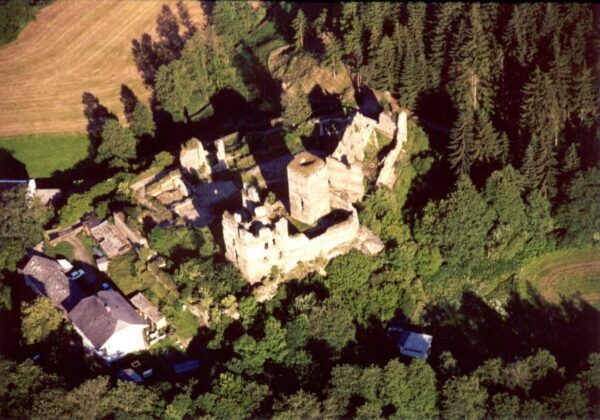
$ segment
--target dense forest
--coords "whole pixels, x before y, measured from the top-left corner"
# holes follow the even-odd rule
[[[27,205],[20,190],[0,194],[0,335],[0,417],[141,417],[280,418],[508,418],[595,417],[600,414],[600,311],[579,297],[549,302],[532,289],[521,294],[516,274],[532,259],[555,251],[600,248],[600,128],[598,121],[600,90],[600,10],[589,4],[540,3],[524,4],[470,3],[268,3],[223,1],[208,5],[209,23],[203,32],[187,28],[181,37],[165,19],[158,41],[134,44],[134,57],[147,86],[155,93],[151,108],[131,100],[124,86],[123,101],[129,125],[125,128],[93,97],[84,98],[98,173],[113,177],[73,193],[57,210]],[[49,222],[66,226],[94,208],[101,218],[116,208],[135,214],[127,187],[139,169],[173,164],[168,154],[153,155],[159,149],[177,150],[180,145],[158,143],[166,127],[191,127],[207,102],[233,119],[240,115],[239,102],[249,120],[283,116],[287,139],[307,135],[306,122],[315,111],[304,92],[284,92],[262,69],[259,36],[271,30],[289,45],[296,57],[307,57],[334,74],[348,73],[359,105],[368,91],[389,92],[399,107],[411,111],[409,137],[394,190],[370,188],[359,209],[359,218],[387,244],[384,253],[372,258],[355,252],[332,260],[323,271],[282,285],[273,299],[258,302],[235,269],[225,262],[217,240],[208,229],[147,227],[150,245],[159,252],[181,296],[211,308],[210,327],[191,327],[192,340],[186,353],[163,344],[138,358],[157,367],[163,359],[191,356],[201,359],[201,370],[185,380],[165,377],[141,386],[111,378],[105,368],[63,348],[76,334],[42,302],[21,303],[28,295],[15,270],[25,251],[41,240],[41,228]],[[390,321],[401,318],[435,337],[428,362],[401,357],[385,334]],[[43,347],[45,356],[39,364],[25,358]],[[234,305],[240,319],[225,316],[222,309]],[[124,271],[135,280],[135,260]],[[393,109],[392,104],[381,99],[380,110]],[[138,144],[153,144],[145,152]]]

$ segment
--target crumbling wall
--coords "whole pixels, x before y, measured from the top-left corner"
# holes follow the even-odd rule
[[[398,117],[396,139],[396,143],[394,147],[384,159],[383,165],[379,175],[376,181],[377,185],[384,185],[391,189],[396,181],[397,177],[395,169],[395,164],[407,140],[407,115],[406,111],[402,111]]]
[[[133,231],[125,222],[125,217],[123,213],[118,212],[113,214],[115,225],[120,232],[124,235],[133,243],[140,246],[148,247],[148,241],[138,233]]]
[[[393,138],[396,131],[396,124],[393,120],[391,116],[384,112],[381,112],[379,115],[377,127],[376,128],[389,138]]]
[[[208,159],[208,153],[204,148],[201,142],[195,138],[191,138],[186,144],[182,146],[180,153],[180,166],[189,173],[197,173],[200,177],[205,178],[210,177],[211,173],[211,168]]]
[[[377,142],[375,131],[377,122],[357,112],[344,132],[342,139],[338,144],[331,157],[336,159],[342,162],[346,162],[350,164],[363,161],[365,156],[365,150],[368,144],[372,142]]]
[[[295,269],[300,262],[310,262],[320,258],[330,259],[348,250],[341,249],[344,245],[351,244],[356,238],[360,227],[356,210],[352,209],[347,219],[331,226],[318,236],[311,238],[302,233],[289,236],[288,221],[282,217],[269,224],[260,226],[254,234],[250,230],[255,220],[245,224],[241,222],[241,215],[225,213],[223,217],[223,235],[226,248],[226,258],[239,268],[242,274],[249,282],[253,284],[270,275],[274,266],[280,273],[288,273]]]
[[[364,174],[361,164],[345,164],[336,159],[331,157],[327,157],[326,161],[330,191],[330,199],[332,208],[347,208],[346,202],[354,203],[362,200],[365,193],[364,182]]]

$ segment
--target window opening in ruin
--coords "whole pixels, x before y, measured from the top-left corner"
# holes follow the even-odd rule
[[[303,166],[308,166],[315,162],[314,161],[313,159],[308,159],[304,157],[303,156],[300,160],[300,165]]]
[[[268,242],[264,244],[264,249],[267,250],[269,246],[268,247]]]

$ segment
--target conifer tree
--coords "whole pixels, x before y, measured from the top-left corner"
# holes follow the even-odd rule
[[[568,174],[572,174],[579,170],[581,165],[576,143],[571,143],[567,150],[564,158],[563,173]]]
[[[450,2],[437,5],[436,24],[431,35],[431,53],[428,61],[429,75],[431,83],[434,88],[440,88],[444,74],[448,65],[449,59],[450,34],[452,34],[452,28],[460,15],[461,8],[465,6],[459,3]]]
[[[312,26],[315,34],[319,35],[323,34],[326,30],[327,26],[326,27],[328,13],[327,9],[323,9],[323,10],[316,20],[314,22]]]
[[[343,53],[341,45],[338,39],[333,35],[329,37],[326,43],[325,55],[324,59],[325,65],[331,68],[334,79],[336,78],[337,73],[337,69],[341,61],[342,55]]]
[[[474,160],[473,153],[473,145],[475,142],[475,118],[473,109],[466,108],[461,111],[450,133],[451,140],[449,146],[450,154],[449,158],[451,165],[457,173],[464,174],[468,172]]]
[[[596,122],[598,117],[599,99],[598,91],[594,92],[594,77],[591,69],[585,66],[578,74],[573,77],[572,91],[569,96],[572,101],[572,110],[576,119],[584,126],[589,128]]]
[[[396,53],[397,51],[390,37],[384,36],[376,53],[371,59],[369,65],[369,84],[377,89],[387,91],[392,91],[395,83],[396,77],[393,70],[396,65],[397,58]]]
[[[294,36],[295,46],[298,51],[304,48],[304,41],[306,33],[307,27],[307,21],[303,11],[299,9],[295,19],[294,20],[292,25],[294,29]]]
[[[512,13],[503,37],[506,52],[511,56],[515,57],[518,63],[525,68],[529,67],[536,57],[538,49],[538,43],[540,36],[540,28],[543,15],[543,4],[537,3],[524,3],[512,5]]]

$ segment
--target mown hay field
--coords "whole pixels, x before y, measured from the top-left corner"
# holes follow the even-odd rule
[[[536,259],[522,269],[519,275],[519,290],[521,294],[527,296],[529,285],[545,299],[551,302],[557,302],[562,298],[567,298],[578,295],[583,299],[600,309],[600,249],[567,249],[551,253]]]
[[[144,86],[135,64],[132,52],[132,41],[147,33],[156,39],[157,18],[165,3],[177,16],[177,0],[58,0],[41,10],[34,21],[27,25],[16,41],[0,48],[0,137],[40,133],[86,132],[87,122],[83,114],[82,94],[87,91],[98,97],[101,103],[123,120],[123,112],[120,96],[121,83],[129,86],[141,100],[148,101],[150,93]],[[184,1],[192,21],[199,28],[205,23],[200,1]]]

